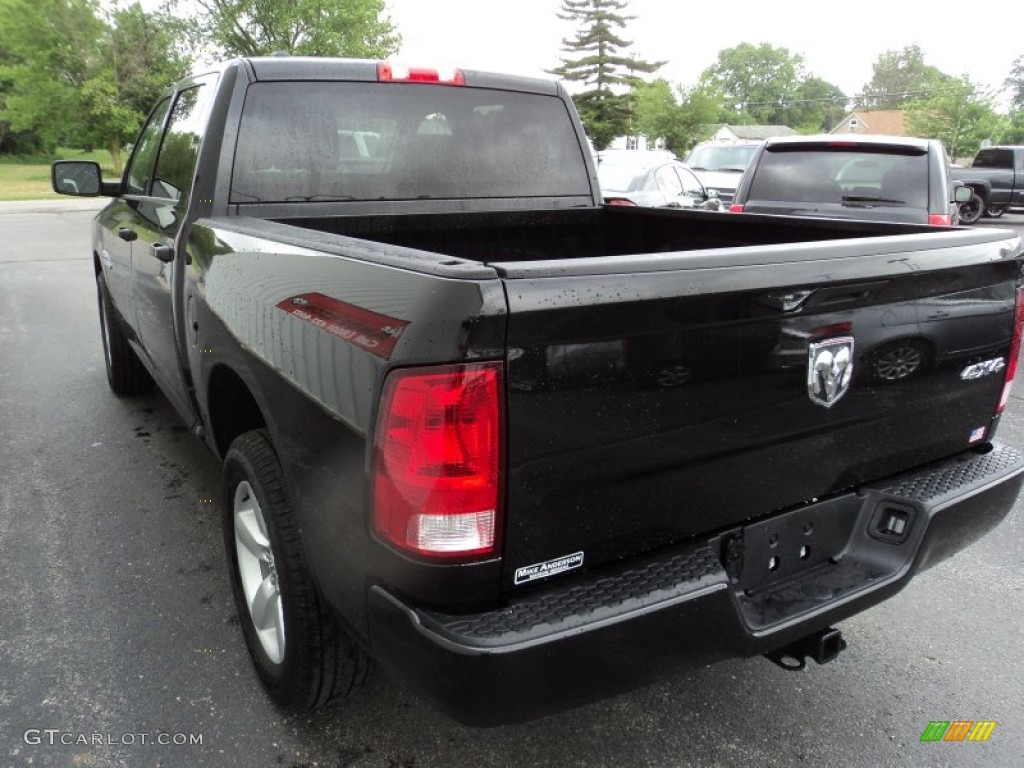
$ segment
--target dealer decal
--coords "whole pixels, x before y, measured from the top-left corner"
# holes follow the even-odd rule
[[[329,297],[319,293],[306,293],[284,299],[276,305],[280,309],[379,357],[389,359],[392,352],[408,322],[370,311]]]
[[[584,560],[584,552],[580,551],[576,553],[540,563],[521,567],[515,570],[514,584],[517,585],[545,578],[581,567]]]

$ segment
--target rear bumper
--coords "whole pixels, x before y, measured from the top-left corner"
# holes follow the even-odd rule
[[[1024,480],[1024,457],[1014,449],[997,445],[985,454],[969,453],[833,499],[786,512],[744,528],[720,533],[647,559],[567,579],[513,598],[505,608],[472,615],[447,615],[409,605],[380,587],[370,588],[370,641],[376,658],[393,674],[455,718],[469,724],[490,725],[527,720],[639,686],[677,669],[772,651],[887,599],[904,587],[916,571],[935,564],[963,548],[997,525],[1011,510]],[[723,562],[726,551],[731,554],[728,570]],[[767,561],[778,556],[774,569]]]

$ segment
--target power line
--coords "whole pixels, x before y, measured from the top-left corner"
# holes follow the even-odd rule
[[[875,93],[841,97],[837,96],[802,99],[783,99],[772,101],[739,101],[744,106],[786,106],[805,103],[829,103],[834,102],[845,103],[862,101],[866,100],[877,101],[894,98],[922,97],[938,95],[946,93],[954,93],[962,89],[954,87],[910,91]],[[993,95],[1001,93],[1009,89],[1003,88],[993,92]],[[978,93],[977,88],[974,93]]]

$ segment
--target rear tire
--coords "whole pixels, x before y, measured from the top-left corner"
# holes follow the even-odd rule
[[[233,442],[224,461],[225,495],[223,511],[225,542],[234,597],[245,640],[260,679],[271,698],[280,705],[291,708],[310,709],[346,695],[362,685],[368,672],[368,659],[338,623],[316,588],[305,558],[299,528],[291,506],[280,463],[265,429],[244,433]]]
[[[969,201],[960,204],[960,224],[965,225],[971,225],[977,222],[985,211],[986,206],[984,200],[976,192]]]
[[[1006,209],[1002,207],[991,207],[985,209],[984,215],[990,218],[1000,218],[1004,214]]]
[[[118,395],[131,395],[143,393],[152,388],[153,380],[128,342],[121,320],[110,298],[102,272],[96,274],[98,304],[105,365],[109,386]]]

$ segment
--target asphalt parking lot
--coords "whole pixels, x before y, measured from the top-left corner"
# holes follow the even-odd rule
[[[1020,504],[996,532],[945,564],[922,575],[896,599],[840,625],[851,646],[835,663],[792,674],[760,658],[729,662],[674,676],[648,688],[530,724],[487,730],[465,728],[446,719],[378,671],[355,699],[311,715],[282,714],[264,696],[246,655],[224,565],[217,512],[219,469],[215,459],[187,431],[160,394],[119,400],[106,389],[89,253],[90,203],[0,205],[0,653],[0,766],[351,766],[357,768],[405,766],[1019,766],[1024,752],[1024,571],[1024,522]],[[922,731],[933,720],[991,720],[999,723],[986,743],[921,743]],[[1024,388],[1020,382],[999,434],[1002,440],[1024,450]],[[981,226],[1009,226],[1024,235],[1024,216],[1009,215]]]

